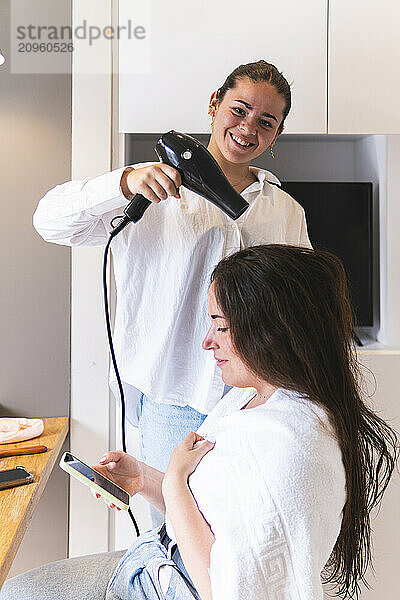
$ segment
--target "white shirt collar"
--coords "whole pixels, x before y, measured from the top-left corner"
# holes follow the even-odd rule
[[[281,184],[280,180],[273,174],[271,172],[252,166],[250,166],[250,170],[257,178],[260,184],[263,185],[265,180],[266,182],[276,184],[280,186]]]
[[[272,205],[274,205],[273,190],[269,185],[267,189],[263,189],[265,184],[273,183],[279,186],[282,185],[280,181],[275,175],[270,172],[256,167],[250,166],[250,171],[256,176],[258,180],[246,188],[242,193],[242,195],[246,195],[250,193],[263,191],[264,194],[270,198]]]

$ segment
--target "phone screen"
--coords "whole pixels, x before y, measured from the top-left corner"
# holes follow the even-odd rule
[[[11,470],[0,471],[0,484],[9,482],[22,481],[29,477],[29,473],[25,469],[21,468],[9,469]]]
[[[76,458],[71,454],[67,452],[65,456],[65,463],[91,481],[95,483],[103,489],[117,498],[122,502],[129,505],[129,496],[127,493],[112,482],[90,467]]]

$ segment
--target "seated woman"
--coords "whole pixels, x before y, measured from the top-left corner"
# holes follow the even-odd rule
[[[140,493],[166,516],[166,525],[141,535],[121,558],[121,552],[55,562],[5,582],[0,600],[122,599],[237,600],[285,599],[322,600],[322,580],[334,582],[341,597],[356,597],[370,559],[370,511],[381,499],[394,468],[398,450],[395,432],[362,401],[356,355],[352,342],[353,325],[344,270],[339,260],[329,253],[288,246],[270,245],[247,248],[221,261],[214,270],[209,295],[209,315],[212,323],[203,343],[204,350],[211,350],[227,385],[234,386],[205,420],[198,432],[189,434],[173,453],[165,475],[119,451],[108,452],[95,468],[132,494]]]

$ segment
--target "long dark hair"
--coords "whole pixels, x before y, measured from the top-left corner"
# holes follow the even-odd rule
[[[255,374],[272,385],[299,392],[325,408],[333,423],[341,450],[346,477],[347,495],[340,532],[331,555],[322,572],[324,583],[332,582],[338,586],[338,593],[345,598],[359,598],[360,580],[369,588],[365,575],[368,566],[371,562],[371,541],[370,510],[379,503],[388,484],[398,457],[398,441],[395,431],[366,405],[361,391],[360,372],[353,340],[353,316],[348,293],[346,275],[341,261],[331,253],[290,246],[276,245],[261,245],[240,251],[221,261],[212,274],[215,296],[219,306],[229,323],[233,344],[240,357]]]
[[[238,80],[248,78],[256,83],[261,82],[266,82],[273,86],[278,94],[284,98],[285,106],[283,113],[283,118],[280,126],[283,127],[283,123],[289,112],[291,107],[291,91],[289,83],[276,66],[263,60],[240,65],[230,73],[223,84],[218,90],[217,100],[221,102],[227,91],[231,89],[235,88]]]

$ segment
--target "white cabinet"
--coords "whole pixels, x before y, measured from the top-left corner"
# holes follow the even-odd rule
[[[172,129],[197,133],[210,133],[210,118],[207,114],[210,94],[222,84],[227,74],[240,64],[262,58],[275,64],[292,84],[293,106],[286,124],[286,131],[292,133],[327,133],[326,110],[327,2],[319,0],[300,2],[296,0],[255,0],[250,3],[236,3],[231,0],[200,0],[193,2],[178,0],[148,0],[144,1],[120,0],[120,24],[125,25],[130,18],[133,26],[145,27],[145,36],[142,40],[128,39],[128,35],[121,35],[119,46],[120,66],[120,132],[155,133]]]
[[[199,0],[195,3],[176,0],[167,3],[162,0],[120,0],[120,24],[124,25],[131,19],[131,29],[145,27],[145,35],[138,39],[128,39],[128,35],[121,35],[119,47],[120,67],[120,132],[155,133],[170,129],[206,133],[210,131],[210,121],[206,111],[210,94],[238,64],[263,58],[277,65],[292,84],[293,106],[286,124],[287,133],[388,134],[400,133],[400,78],[397,66],[400,62],[398,24],[400,20],[400,4],[394,0],[330,0],[328,16],[328,0],[312,0],[308,2],[257,0],[247,5],[234,3],[230,0]]]
[[[329,58],[328,71],[329,75],[328,94],[329,101],[328,132],[341,134],[400,133],[400,78],[399,74],[400,52],[399,34],[400,4],[395,0],[334,0],[329,1]]]

